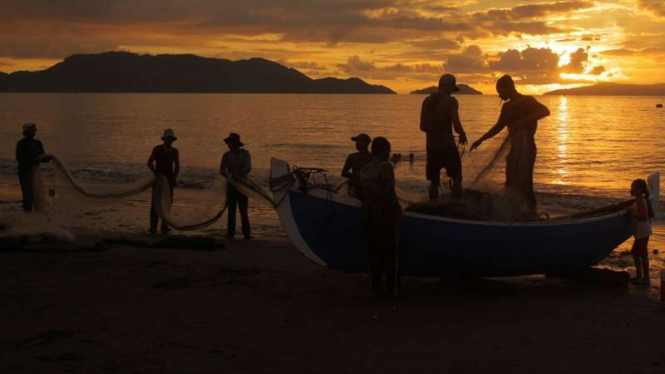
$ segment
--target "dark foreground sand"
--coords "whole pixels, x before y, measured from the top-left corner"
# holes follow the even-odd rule
[[[0,251],[0,373],[499,373],[665,373],[665,311],[648,291],[643,293],[538,277],[504,281],[488,280],[442,285],[438,280],[405,279],[405,300],[376,302],[371,299],[366,276],[339,274],[310,263],[285,241],[230,242],[227,249],[212,252],[178,249],[152,249],[124,246],[78,251]]]

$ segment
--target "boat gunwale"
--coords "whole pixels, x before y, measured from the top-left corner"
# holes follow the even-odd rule
[[[520,227],[562,226],[566,226],[584,223],[588,223],[605,220],[622,216],[628,213],[622,209],[615,212],[588,217],[584,217],[567,219],[556,219],[526,222],[479,221],[447,217],[407,211],[403,211],[403,216],[442,222],[460,224],[469,224],[481,226]],[[341,195],[338,193],[318,187],[314,187],[305,192],[301,191],[296,188],[292,188],[289,192],[295,192],[321,199],[328,200],[345,205],[359,208],[362,206],[360,200],[350,197]]]

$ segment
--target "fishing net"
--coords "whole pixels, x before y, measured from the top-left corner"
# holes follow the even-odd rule
[[[402,190],[397,191],[399,199],[408,201],[407,210],[415,212],[455,218],[485,221],[530,221],[538,218],[528,199],[522,194],[505,186],[507,168],[516,165],[523,169],[529,165],[519,165],[520,162],[528,163],[530,155],[520,150],[528,149],[523,142],[529,141],[521,131],[510,133],[505,128],[502,133],[486,141],[479,147],[472,152],[468,151],[463,147],[460,151],[463,168],[463,184],[464,190],[461,198],[453,198],[450,192],[444,193],[434,202],[421,195],[419,199],[412,193],[406,193]],[[509,154],[518,161],[509,165],[506,161]],[[511,155],[511,146],[518,144]],[[446,188],[450,191],[449,185],[444,183],[442,187]],[[518,174],[524,174],[522,170],[516,170]]]
[[[46,156],[52,160],[43,167],[33,168],[33,192],[35,209],[48,216],[52,220],[66,227],[76,228],[82,224],[88,228],[111,229],[119,227],[135,227],[137,222],[147,222],[151,203],[159,216],[168,226],[180,231],[198,230],[209,226],[221,218],[225,210],[227,180],[219,175],[203,188],[198,188],[195,193],[184,189],[175,189],[176,199],[172,197],[171,187],[164,177],[147,176],[119,183],[82,181],[76,178],[60,159],[54,156]],[[128,217],[125,208],[143,206],[147,215],[139,217]]]

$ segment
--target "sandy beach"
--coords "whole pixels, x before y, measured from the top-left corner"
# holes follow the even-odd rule
[[[505,280],[481,280],[447,284],[433,279],[404,279],[404,300],[372,301],[366,276],[335,273],[309,262],[285,241],[232,241],[223,249],[210,251],[109,246],[94,248],[69,247],[0,252],[1,301],[0,372],[7,373],[348,373],[528,373],[603,372],[662,373],[664,365],[662,341],[665,310],[648,290],[593,286],[539,276]]]
[[[250,211],[256,221],[255,241],[224,241],[222,223],[204,231],[179,237],[182,244],[173,248],[146,248],[125,239],[131,238],[138,243],[149,241],[143,232],[149,204],[146,196],[108,205],[86,206],[71,212],[68,229],[77,239],[70,243],[40,244],[0,250],[0,373],[304,373],[565,373],[590,372],[617,373],[663,373],[662,333],[665,329],[665,308],[658,300],[657,276],[650,287],[609,287],[543,276],[458,281],[412,278],[403,279],[404,299],[387,301],[373,301],[366,275],[338,273],[311,263],[287,241],[273,213],[258,205]],[[18,189],[11,177],[0,179],[1,213],[19,215]],[[631,244],[626,242],[601,265],[619,270],[632,269],[632,260],[621,253]],[[188,240],[206,240],[218,243],[214,248],[192,249]],[[181,188],[176,195],[190,203],[196,200],[196,191]],[[654,275],[662,264],[662,255],[653,255]]]

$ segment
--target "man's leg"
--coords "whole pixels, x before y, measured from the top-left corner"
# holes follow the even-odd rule
[[[370,228],[369,248],[370,252],[370,267],[371,285],[375,298],[383,298],[385,293],[384,286],[383,277],[385,270],[385,254],[382,247],[382,240],[381,236],[385,234],[381,231],[382,227],[373,224]]]
[[[426,179],[430,181],[429,194],[429,198],[431,202],[437,199],[439,195],[440,169],[436,162],[434,151],[428,150],[427,156],[426,173]]]
[[[231,186],[229,186],[227,190],[227,212],[228,216],[227,233],[227,238],[231,239],[235,236],[236,220],[236,213],[238,198],[238,193],[236,189]]]
[[[164,234],[169,233],[167,232],[171,231],[170,227],[162,220],[161,228],[161,232]],[[173,191],[174,189],[172,185],[170,188],[171,205],[172,205],[173,199]]]
[[[383,248],[385,256],[385,278],[386,292],[389,297],[395,297],[395,287],[398,286],[398,295],[399,293],[398,273],[397,264],[398,259],[397,246],[397,231],[394,224],[391,224],[384,227],[385,239],[384,248]]]
[[[639,280],[643,279],[643,273],[642,275],[643,268],[641,258],[639,255],[633,255],[633,257],[635,265],[636,270],[636,274],[635,278]]]
[[[246,195],[239,193],[238,196],[238,201],[239,209],[241,217],[242,229],[243,235],[245,239],[250,239],[250,224],[248,216],[248,198]]]
[[[33,208],[33,196],[32,179],[30,173],[19,173],[19,177],[22,194],[22,200],[23,208],[24,212],[32,212]]]
[[[463,187],[462,182],[462,167],[461,158],[458,150],[456,146],[452,146],[448,148],[446,154],[447,174],[451,179],[451,190],[453,198],[460,198],[462,195],[462,191]]]
[[[159,218],[155,208],[154,203],[151,203],[150,214],[150,233],[154,234],[157,233],[157,227],[159,220]]]
[[[649,282],[650,280],[649,264],[648,253],[648,245],[649,237],[641,239],[643,240],[643,241],[641,249],[642,258],[642,262],[641,260],[643,270],[642,271],[642,278],[645,282]]]
[[[453,178],[452,179],[452,185],[451,189],[453,199],[454,198],[460,198],[462,194],[462,187],[463,189],[462,183],[462,179],[461,175]]]
[[[430,180],[429,197],[430,201],[434,201],[438,199],[439,195],[440,173],[440,172],[433,173],[435,172],[431,170],[430,175]]]

